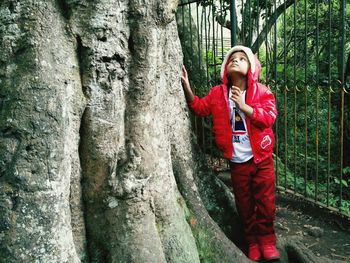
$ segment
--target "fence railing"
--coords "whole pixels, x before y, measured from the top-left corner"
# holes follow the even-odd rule
[[[202,96],[206,95],[209,89],[220,82],[220,70],[222,59],[232,43],[250,46],[260,59],[262,67],[259,81],[270,87],[276,98],[279,114],[274,127],[276,139],[275,160],[278,187],[287,191],[344,214],[350,217],[350,95],[349,91],[350,73],[350,41],[346,39],[350,26],[350,4],[343,0],[301,0],[272,1],[264,0],[227,1],[221,0],[204,0],[200,1],[182,1],[179,5],[177,15],[178,29],[184,55],[184,63],[189,73],[192,88],[197,95]],[[194,128],[203,151],[213,159],[220,156],[212,139],[210,118],[198,118],[193,116]],[[233,40],[231,35],[232,31],[236,33]]]

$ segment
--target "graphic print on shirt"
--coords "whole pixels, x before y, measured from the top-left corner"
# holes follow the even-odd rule
[[[235,103],[230,99],[230,119],[232,127],[232,133],[233,153],[231,161],[238,163],[244,162],[250,159],[253,155],[251,146],[247,129],[246,124],[246,116],[241,110],[237,109]],[[241,95],[245,98],[245,92]]]
[[[234,112],[234,124],[233,135],[233,139],[235,143],[240,143],[241,141],[241,135],[242,135],[246,134],[246,130],[243,119],[239,112],[235,109]]]

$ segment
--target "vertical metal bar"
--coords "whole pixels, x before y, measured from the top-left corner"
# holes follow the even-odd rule
[[[200,26],[199,19],[199,2],[197,2],[196,5],[196,10],[197,24],[197,28],[198,46],[198,65],[200,77],[201,79],[201,74],[202,72],[201,67],[202,67],[201,63],[202,57],[201,51],[202,52],[201,48],[202,38],[202,22]]]
[[[182,13],[181,11],[182,15],[182,32],[185,36],[185,26],[184,11],[184,5],[182,5],[181,7]],[[184,61],[186,61],[186,52],[184,52]]]
[[[316,86],[316,132],[315,136],[316,152],[316,165],[315,184],[315,189],[314,198],[316,202],[318,199],[318,186],[319,168],[319,88],[320,87]]]
[[[296,179],[297,171],[296,172],[297,164],[296,152],[297,140],[297,96],[296,75],[296,33],[297,29],[296,16],[296,8],[297,0],[294,0],[293,11],[293,25],[294,29],[293,36],[293,75],[294,95],[294,139],[293,148],[294,168],[294,188],[295,194],[297,191],[297,183]]]
[[[331,94],[332,90],[331,85],[331,63],[328,63],[328,83],[329,87],[328,100],[328,115],[327,136],[327,195],[326,193],[327,198],[326,203],[328,207],[329,205],[330,181],[330,161],[331,163],[330,156],[330,127],[331,107]],[[328,0],[328,51],[329,49],[328,56],[328,61],[331,61],[331,39],[332,29],[331,31],[332,23],[332,1]]]
[[[341,72],[340,77],[341,75],[341,83],[343,88],[345,86],[344,79],[344,72],[345,54],[345,43],[346,33],[345,26],[346,28],[345,18],[346,14],[345,13],[346,3],[345,5],[345,0],[341,0]]]
[[[216,53],[218,56],[219,50],[219,24],[217,22],[213,25],[217,25],[213,27],[216,28],[215,35],[216,35],[215,45],[216,47]],[[215,8],[216,12],[215,16],[217,17],[219,15],[217,10],[219,9]]]
[[[287,177],[288,159],[288,110],[287,106],[288,102],[288,97],[287,95],[288,89],[286,85],[284,88],[284,115],[285,113],[284,120],[284,132],[285,142],[284,140],[285,146],[285,154],[284,156],[285,160],[284,175],[284,179],[285,189],[287,189]]]
[[[287,51],[286,44],[286,11],[285,11],[283,15],[283,50],[283,55],[284,67],[283,74],[284,86],[286,86],[286,60],[287,54],[286,49]],[[284,3],[284,10],[286,10],[286,1]]]
[[[212,39],[212,50],[213,58],[214,76],[211,76],[211,79],[214,80],[216,76],[216,54],[215,35],[215,11],[214,0],[211,1],[212,9]],[[211,132],[210,133],[210,155],[211,163],[214,164],[213,155],[213,136]],[[210,132],[212,129],[212,122],[210,122]],[[211,86],[213,86],[215,84],[212,82]]]
[[[221,57],[223,61],[224,57],[224,45],[223,41],[224,37],[223,32],[223,27],[220,23],[221,31]],[[221,15],[223,18],[223,0],[220,0],[220,5]]]
[[[278,0],[274,0],[274,55],[273,57],[274,73],[275,93],[275,97],[276,103],[278,106],[278,89],[279,91],[277,80],[277,22],[276,5],[276,1]],[[275,133],[276,151],[275,149],[276,157],[276,168],[275,166],[276,172],[276,176],[279,177],[278,171],[279,165],[278,166],[279,152],[279,143],[278,128],[279,118],[275,123]],[[275,181],[278,182],[278,180]]]
[[[305,111],[304,136],[304,155],[305,153],[304,160],[305,165],[304,176],[304,184],[305,182],[304,189],[304,194],[306,198],[307,196],[307,187],[308,163],[307,159],[308,153],[308,149],[307,145],[308,141],[308,130],[307,132],[308,126],[308,118],[307,114],[308,110],[308,87],[306,84],[305,89]]]
[[[192,19],[191,8],[191,4],[188,4],[189,14],[189,21],[190,37],[190,50],[193,50],[193,43],[192,36],[193,38],[192,29]],[[194,62],[193,56],[193,52],[191,52],[191,72],[193,72],[193,60]]]
[[[344,105],[344,83],[342,83],[341,94],[341,117],[340,121],[341,121],[340,129],[341,133],[340,144],[340,176],[339,203],[339,210],[341,211],[342,198],[343,192],[343,168],[344,148]]]
[[[204,62],[205,65],[204,59],[203,48],[203,29],[204,21],[203,23],[204,17],[203,9],[201,10],[200,23],[200,40],[199,44],[200,50],[199,49],[200,57],[200,63]],[[204,118],[200,118],[200,124],[201,131],[200,129],[201,135],[201,146],[204,153],[205,148],[205,144],[204,129]],[[204,66],[204,64],[201,68],[201,80],[205,78],[205,73],[202,69]],[[199,6],[200,5],[197,5],[197,11]]]
[[[244,0],[242,0],[241,3],[241,39],[240,43],[243,43],[241,44],[246,45],[245,36],[245,18],[244,9],[245,11],[244,4]]]
[[[221,25],[217,22],[215,22],[216,28],[216,38],[215,42],[216,50],[217,58],[219,57],[219,53],[220,41],[222,42],[222,39],[220,39],[219,30],[219,26]],[[216,7],[216,15],[215,15],[216,17],[220,15],[219,14],[220,9],[217,9],[220,7]]]
[[[212,30],[211,26],[211,22],[210,17],[211,19],[211,11],[212,11],[210,7],[210,4],[208,7],[208,12],[206,16],[207,26],[207,39],[208,51],[210,50],[211,46],[212,43],[210,39],[211,37],[211,30]],[[210,84],[208,80],[208,89],[210,86]],[[209,68],[209,63],[208,65],[208,70]],[[208,76],[209,78],[209,73]],[[208,63],[208,60],[207,61]]]
[[[230,11],[231,29],[231,46],[235,46],[236,44],[236,36],[237,32],[236,27],[236,2],[235,0],[231,0],[230,3]]]
[[[257,48],[258,46],[257,51],[257,55],[259,59],[260,56],[260,51],[259,53],[260,49],[259,36],[259,32],[260,28],[259,30],[260,13],[260,9],[259,0],[255,0],[257,1],[257,26],[256,24],[257,32]]]
[[[319,167],[319,116],[319,52],[319,4],[319,0],[316,0],[316,132],[315,136],[316,152],[316,165],[315,186],[315,196],[314,196],[316,203],[318,200],[318,187]]]
[[[192,36],[193,38],[192,25],[192,19],[191,8],[191,4],[187,4],[186,6],[188,9],[188,20],[189,24],[190,38],[190,50],[193,50],[193,41]],[[191,52],[190,57],[191,60],[189,61],[192,62],[188,64],[190,73],[191,72],[194,72],[194,67],[193,63],[194,59],[193,52]],[[193,86],[194,90],[195,93],[196,91],[196,86]],[[195,117],[194,119],[196,119]],[[195,123],[196,125],[196,122]]]
[[[330,128],[331,114],[331,96],[332,90],[331,86],[329,86],[328,97],[328,116],[327,135],[327,181],[326,186],[327,190],[326,195],[326,205],[329,206],[330,204],[329,202],[330,192],[330,150],[331,130]],[[330,77],[329,80],[330,82]]]
[[[308,26],[308,22],[307,17],[308,19],[307,8],[307,0],[304,0],[304,4],[305,4],[304,8],[305,20],[305,37],[304,35],[305,41],[304,57],[305,59],[304,63],[305,67],[305,74],[304,78],[305,84],[304,88],[305,90],[305,109],[304,138],[305,155],[304,158],[305,167],[304,174],[304,194],[306,198],[307,196],[307,176],[308,172],[307,170],[308,166],[307,157],[308,153],[307,149],[308,135],[307,128],[308,130],[308,104],[307,106],[308,100],[308,96],[307,75],[307,68],[308,70],[307,63],[307,43],[308,37],[307,39]]]
[[[208,90],[209,86],[208,85],[209,81],[209,77],[208,60],[208,33],[207,28],[208,30],[207,21],[207,12],[206,7],[203,7],[204,11],[204,26],[205,36],[204,41],[205,39],[205,52],[206,76],[206,87]]]
[[[199,4],[197,1],[196,6],[196,12],[197,30],[197,36],[198,54],[198,70],[200,78],[201,80],[201,72],[202,74],[201,65],[201,34],[200,29],[201,29],[199,21]],[[195,116],[195,121],[196,132],[197,138],[199,138],[200,131],[200,127],[199,123],[202,123],[201,117],[200,120],[198,116]],[[199,140],[198,143],[200,146]],[[196,90],[195,92],[197,92]]]
[[[211,10],[209,6],[207,11],[207,9],[205,9],[206,14],[205,15],[205,27],[206,35],[205,33],[206,51],[206,84],[207,90],[209,90],[211,86],[209,69],[210,65],[209,57],[210,43],[211,43],[210,38],[210,32],[211,28],[210,17]],[[210,164],[211,158],[210,153],[212,148],[211,141],[211,135],[212,137],[211,128],[211,123],[209,119],[210,118],[206,118],[204,119],[206,124],[205,126],[209,127],[209,131],[207,128],[206,131],[205,135],[207,150],[206,148],[205,155],[207,160]],[[209,158],[206,157],[208,157],[207,153],[209,152]]]
[[[340,189],[339,206],[339,210],[341,210],[342,201],[343,187],[342,189],[343,183],[343,174],[344,142],[344,91],[345,87],[344,78],[344,69],[345,47],[345,33],[346,35],[345,26],[345,0],[341,0],[341,18],[342,22],[341,24],[342,28],[341,39],[341,83],[342,87],[341,92],[341,131],[340,152]]]
[[[297,193],[297,179],[296,181],[297,175],[297,171],[296,173],[297,167],[296,149],[297,143],[297,104],[297,87],[294,81],[294,130],[293,134],[294,136],[293,154],[294,162],[294,177],[293,175],[294,181],[294,192]]]
[[[265,44],[266,60],[266,75],[265,79],[267,84],[268,82],[268,72],[269,74],[268,69],[269,69],[268,66],[268,30],[266,24],[267,26],[267,18],[268,20],[267,11],[268,13],[267,4],[268,3],[267,0],[265,0],[265,28],[266,32],[265,37]]]
[[[192,36],[193,38],[192,29],[192,19],[191,8],[191,4],[188,4],[189,12],[189,20],[190,38],[190,50],[193,50],[193,41]],[[194,72],[194,67],[193,63],[194,59],[193,52],[191,52],[191,58],[190,69],[189,67],[190,72]],[[193,118],[194,124],[194,128],[197,135],[197,126],[198,128],[197,120],[197,116],[194,115]],[[197,93],[197,89],[196,85],[193,85],[192,88],[193,89],[195,94]]]
[[[204,11],[204,26],[205,36],[204,34],[205,42],[205,55],[206,73],[206,87],[208,91],[208,82],[209,77],[208,62],[208,43],[207,24],[207,18],[206,7],[203,7]],[[206,126],[207,119],[205,118],[203,118],[203,131],[204,135],[203,140],[203,151],[206,157],[206,143],[207,145],[206,138],[207,133],[205,128]]]
[[[296,61],[297,63],[296,56],[296,35],[297,37],[296,33],[298,28],[297,29],[296,11],[297,4],[297,0],[294,0],[293,9],[293,29],[294,27],[293,34],[293,82],[295,87],[296,85]]]
[[[249,13],[248,20],[249,18],[248,34],[248,40],[247,44],[250,48],[252,44],[252,29],[251,18],[252,20],[251,13],[251,0],[248,0],[248,5]]]
[[[287,178],[288,158],[288,98],[287,94],[288,90],[286,80],[286,49],[287,51],[286,44],[286,12],[284,12],[283,17],[283,55],[284,53],[283,60],[283,73],[284,93],[284,102],[285,108],[284,112],[285,116],[284,121],[284,136],[285,142],[284,140],[285,148],[285,153],[284,158],[285,160],[284,171],[285,189],[287,189]],[[284,2],[284,8],[286,11],[286,2]]]
[[[278,46],[277,45],[277,15],[276,8],[277,10],[277,5],[276,1],[278,0],[274,0],[274,47]],[[274,57],[276,57],[276,53],[275,51]],[[277,66],[278,65],[275,65],[275,69]]]
[[[216,42],[215,33],[215,11],[214,0],[212,0],[212,22],[213,30],[212,34],[213,40],[212,42],[213,56],[214,76],[216,76],[216,47],[215,40]],[[214,79],[213,76],[212,79]]]

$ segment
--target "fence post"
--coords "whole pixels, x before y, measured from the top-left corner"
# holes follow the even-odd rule
[[[236,44],[236,5],[235,0],[231,0],[230,9],[230,13],[231,31],[231,47],[235,46]]]

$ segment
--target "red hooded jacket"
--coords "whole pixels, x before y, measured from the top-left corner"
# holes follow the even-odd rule
[[[277,112],[275,100],[273,93],[265,86],[257,81],[261,68],[259,60],[254,56],[255,69],[253,74],[250,68],[248,72],[248,87],[246,93],[246,104],[253,108],[253,113],[251,117],[246,116],[247,131],[249,136],[254,158],[254,162],[258,163],[271,156],[273,152],[274,144],[274,136],[272,127],[277,116]],[[228,97],[228,89],[226,84],[221,84],[214,87],[209,91],[208,95],[202,98],[195,96],[194,100],[189,105],[195,114],[201,116],[205,116],[212,115],[213,127],[213,132],[215,137],[215,141],[218,147],[223,153],[224,157],[231,159],[233,154],[232,129],[230,122],[230,111]],[[223,77],[223,83],[227,82],[225,73]],[[227,63],[225,63],[225,68],[224,72],[226,72]]]

